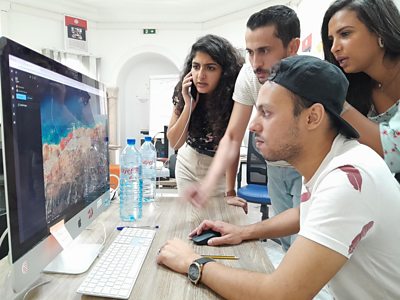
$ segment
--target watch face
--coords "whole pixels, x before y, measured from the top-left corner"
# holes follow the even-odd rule
[[[188,272],[188,276],[191,281],[196,283],[198,280],[200,276],[200,268],[196,263],[192,263],[189,268]]]

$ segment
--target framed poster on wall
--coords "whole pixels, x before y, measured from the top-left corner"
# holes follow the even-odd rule
[[[82,52],[86,52],[88,51],[87,28],[88,28],[86,20],[70,16],[65,16],[65,46],[66,50],[76,50]]]

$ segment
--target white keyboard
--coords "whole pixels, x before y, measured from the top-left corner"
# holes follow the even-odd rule
[[[94,266],[78,289],[78,293],[90,295],[123,299],[128,299],[148,252],[155,235],[155,230],[139,228],[124,228],[119,234],[99,260]]]

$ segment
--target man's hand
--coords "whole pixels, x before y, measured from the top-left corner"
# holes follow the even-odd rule
[[[175,239],[167,241],[159,250],[156,260],[158,264],[162,264],[166,266],[172,270],[184,274],[186,274],[191,263],[196,259],[200,258],[201,256],[195,253],[189,245],[183,241],[179,239],[175,238]]]
[[[185,190],[183,194],[183,198],[188,201],[192,203],[195,207],[199,208],[203,207],[207,203],[209,196],[207,189],[205,189],[203,185],[199,184],[190,184]]]
[[[248,206],[247,201],[239,197],[235,196],[225,196],[224,198],[226,202],[230,205],[235,206],[242,207],[245,213],[247,214],[248,212]]]
[[[215,237],[208,240],[208,246],[230,245],[234,245],[239,244],[243,241],[242,235],[242,231],[243,227],[238,226],[234,225],[224,222],[220,221],[216,221],[204,220],[198,227],[189,234],[189,238],[199,234],[205,230],[210,229],[221,233],[221,237]]]

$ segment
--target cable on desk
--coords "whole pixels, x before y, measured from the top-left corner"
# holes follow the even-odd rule
[[[116,199],[116,196],[119,190],[120,183],[120,179],[117,175],[113,174],[110,174],[110,178],[113,177],[117,179],[117,185],[114,190],[110,185],[110,196],[111,194],[110,202]]]
[[[8,228],[6,228],[0,238],[0,247],[1,247],[6,235],[7,235],[8,231]]]
[[[110,196],[111,194],[110,202],[115,200],[116,198],[117,193],[119,189],[118,187],[118,189],[114,189],[110,188]]]
[[[102,244],[101,243],[102,249],[105,244],[107,236],[107,234],[105,226],[103,222],[98,222],[102,225],[103,229],[104,237]]]
[[[23,300],[25,300],[27,295],[33,290],[40,286],[50,283],[52,281],[49,279],[47,280],[46,280],[42,282],[40,282],[33,286],[29,288],[26,292],[23,297]]]

